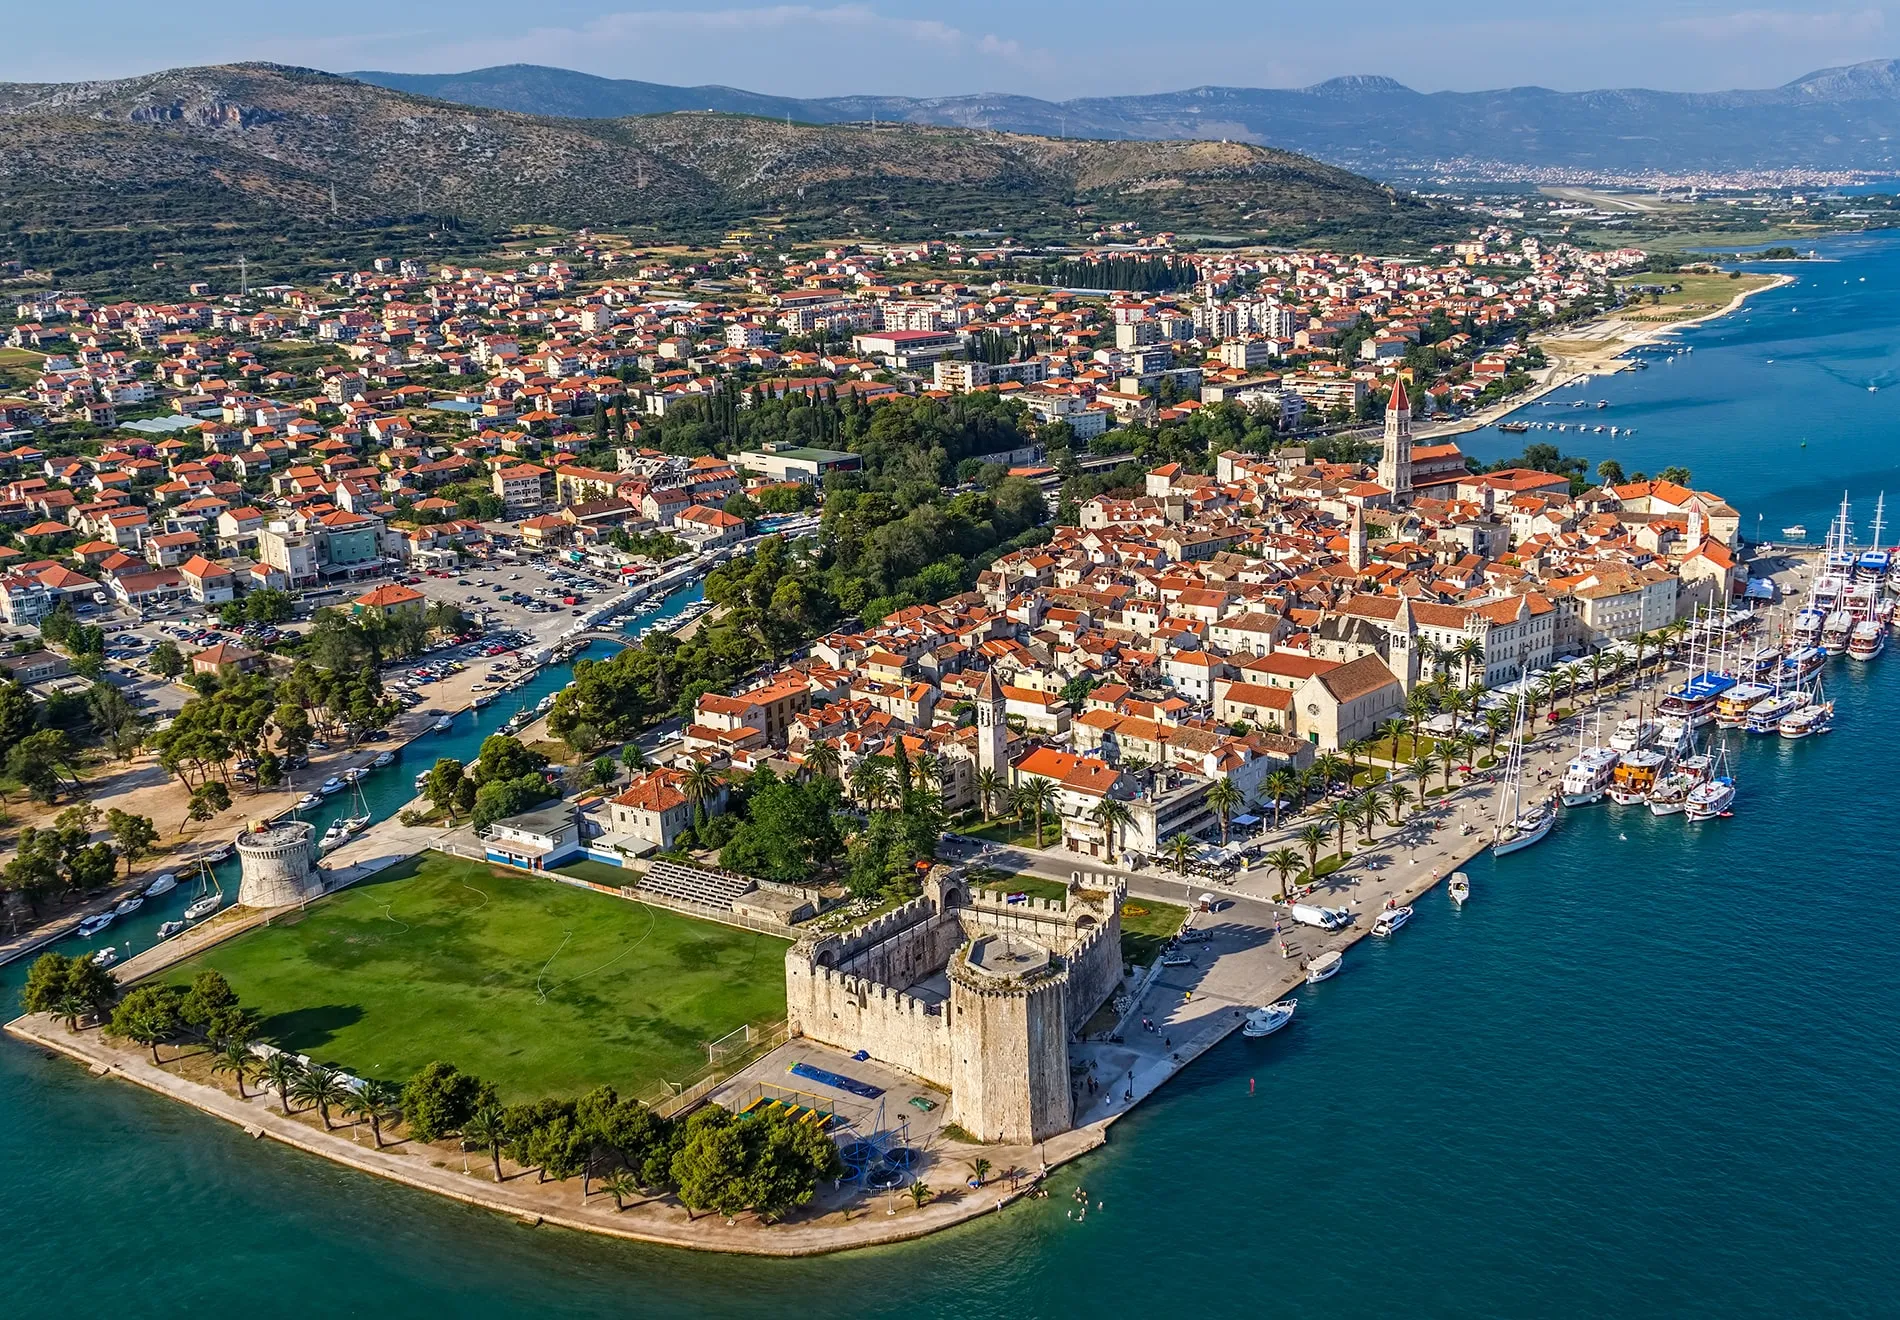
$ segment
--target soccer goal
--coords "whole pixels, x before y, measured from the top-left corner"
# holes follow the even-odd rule
[[[753,1028],[749,1023],[706,1045],[709,1065],[715,1065],[736,1054],[744,1053],[753,1043]]]

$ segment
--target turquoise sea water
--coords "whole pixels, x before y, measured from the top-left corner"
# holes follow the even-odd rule
[[[151,1317],[265,1306],[350,1315],[686,1317],[834,1312],[867,1317],[1200,1314],[1244,1316],[1887,1316],[1900,1309],[1900,1265],[1887,1245],[1900,1227],[1900,974],[1884,903],[1899,874],[1885,827],[1900,711],[1900,649],[1865,668],[1838,659],[1828,681],[1842,712],[1834,734],[1796,744],[1731,735],[1742,793],[1733,819],[1696,826],[1606,804],[1572,813],[1538,849],[1473,866],[1474,900],[1460,913],[1435,891],[1395,941],[1360,943],[1335,981],[1302,990],[1295,1025],[1267,1042],[1226,1041],[1113,1130],[1110,1147],[1060,1173],[1054,1197],[916,1244],[813,1261],[763,1262],[662,1251],[522,1226],[331,1167],[9,1042],[0,1045],[0,1208],[11,1310],[62,1305]],[[1780,477],[1754,455],[1778,451],[1790,400],[1759,358],[1801,352],[1789,329],[1764,353],[1753,322],[1690,331],[1696,354],[1594,391],[1643,414],[1630,465],[1683,461],[1745,511],[1824,522],[1842,481],[1872,497],[1862,474],[1886,470],[1891,398],[1813,395],[1794,411],[1838,410],[1819,455]],[[1870,279],[1816,334],[1841,341],[1848,377],[1900,342],[1900,244],[1855,242],[1825,271]],[[1724,395],[1719,443],[1690,422],[1707,392]],[[1080,1183],[1104,1207],[1073,1223],[1066,1192]],[[1815,358],[1798,380],[1832,378]]]

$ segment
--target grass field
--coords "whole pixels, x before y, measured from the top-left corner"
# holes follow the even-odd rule
[[[182,984],[206,966],[222,971],[243,1001],[264,1016],[263,1033],[276,1043],[362,1075],[401,1081],[432,1059],[447,1059],[496,1083],[506,1101],[576,1094],[603,1082],[635,1094],[662,1080],[680,1081],[706,1065],[704,1044],[748,1023],[773,1022],[785,1016],[783,941],[568,886],[494,872],[486,866],[431,852],[172,968],[164,978]]]
[[[1705,314],[1725,306],[1738,294],[1765,286],[1773,280],[1771,276],[1747,271],[1738,278],[1732,280],[1727,274],[1709,275],[1683,272],[1675,274],[1646,274],[1637,276],[1625,283],[1668,286],[1681,285],[1680,289],[1662,294],[1659,301],[1652,303],[1647,294],[1639,304],[1635,302],[1617,315],[1622,319],[1632,321],[1671,321]]]

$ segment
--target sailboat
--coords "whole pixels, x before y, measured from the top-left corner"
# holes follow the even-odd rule
[[[1524,773],[1525,719],[1528,703],[1521,699],[1516,703],[1516,711],[1503,782],[1498,802],[1491,847],[1494,856],[1502,856],[1533,845],[1547,836],[1555,822],[1555,807],[1549,800],[1530,803],[1525,800],[1523,783]]]
[[[1736,782],[1729,772],[1725,745],[1718,748],[1708,777],[1690,791],[1685,801],[1684,814],[1689,821],[1702,821],[1729,814],[1737,792]]]
[[[353,785],[354,793],[353,814],[337,818],[327,829],[319,844],[319,854],[328,852],[365,830],[372,822],[372,817],[362,790],[360,780]]]
[[[224,899],[221,888],[208,863],[201,861],[198,894],[184,910],[182,916],[187,922],[194,922],[210,916],[218,910]]]

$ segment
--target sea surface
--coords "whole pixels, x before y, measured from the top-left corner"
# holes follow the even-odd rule
[[[1054,1196],[914,1244],[792,1263],[703,1256],[533,1229],[333,1167],[6,1040],[0,1043],[0,1217],[9,1311],[24,1315],[59,1307],[145,1317],[283,1308],[332,1316],[1016,1316],[1875,1317],[1900,1311],[1900,967],[1883,906],[1900,878],[1886,831],[1900,717],[1900,648],[1868,666],[1832,661],[1837,730],[1800,743],[1730,735],[1741,792],[1734,818],[1697,825],[1607,804],[1572,812],[1537,849],[1471,866],[1474,896],[1463,912],[1434,890],[1400,937],[1356,945],[1341,977],[1301,991],[1295,1023],[1266,1042],[1230,1038],[1113,1129],[1109,1147],[1057,1173]],[[1822,521],[1843,483],[1870,497],[1885,472],[1895,399],[1851,386],[1900,354],[1900,245],[1858,240],[1822,249],[1839,260],[1798,271],[1811,284],[1757,299],[1743,318],[1688,332],[1694,355],[1592,388],[1638,419],[1625,464],[1686,463],[1745,512]],[[1814,441],[1805,455],[1786,453],[1789,419],[1800,416]],[[1068,1217],[1079,1185],[1094,1206],[1082,1222]]]

